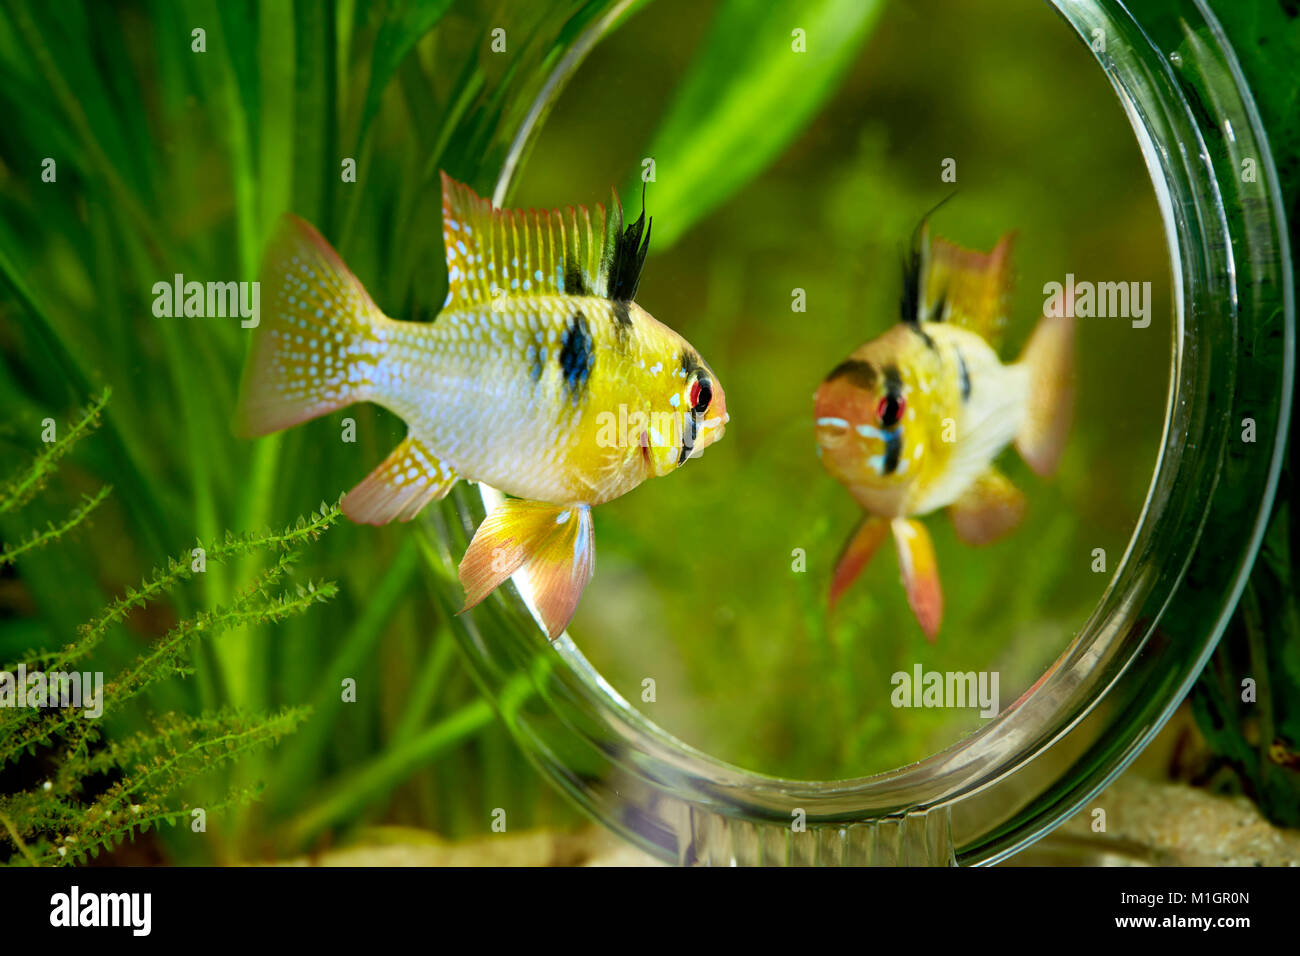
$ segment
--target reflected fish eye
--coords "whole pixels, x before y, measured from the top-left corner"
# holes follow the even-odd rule
[[[878,420],[886,427],[892,427],[901,419],[906,409],[906,401],[902,396],[886,395],[879,400],[876,412]]]

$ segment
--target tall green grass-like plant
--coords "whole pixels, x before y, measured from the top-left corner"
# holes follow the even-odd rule
[[[440,238],[440,168],[488,193],[514,133],[567,44],[606,11],[606,4],[382,3],[318,0],[262,4],[175,0],[50,5],[16,0],[0,10],[0,289],[0,459],[52,408],[62,408],[107,384],[115,390],[99,440],[79,461],[78,481],[115,487],[79,549],[26,549],[21,570],[22,613],[0,619],[0,659],[60,643],[122,587],[164,559],[178,537],[217,543],[227,528],[243,531],[279,524],[354,485],[401,439],[402,425],[378,410],[361,407],[256,443],[235,439],[228,428],[249,333],[234,320],[156,317],[151,289],[178,274],[201,282],[255,280],[264,239],[281,213],[292,210],[322,230],[388,314],[429,320],[446,294]],[[252,751],[236,766],[213,773],[213,788],[265,785],[266,801],[230,810],[223,857],[239,857],[251,846],[296,849],[289,822],[342,791],[344,812],[327,818],[334,830],[377,819],[435,827],[451,837],[487,828],[484,789],[463,783],[482,756],[494,789],[511,793],[518,823],[573,820],[513,748],[455,659],[445,609],[420,579],[421,559],[407,529],[341,528],[314,547],[309,559],[341,582],[330,616],[288,617],[271,633],[252,617],[236,618],[223,640],[194,647],[192,680],[162,682],[146,691],[164,709],[194,715],[228,705],[257,714],[315,704],[290,749]],[[171,592],[178,616],[188,621],[229,608],[279,565],[269,550],[253,547],[207,569],[202,590]],[[128,667],[140,640],[161,637],[159,618],[137,610],[103,636],[100,649],[112,663]],[[124,733],[149,733],[150,722],[129,711],[118,716]],[[195,860],[194,841],[165,837],[178,861]],[[346,677],[359,687],[356,702],[339,703],[338,685]],[[344,414],[358,423],[354,444],[339,438]],[[491,49],[492,30],[505,30],[506,53]]]
[[[259,794],[256,786],[230,788],[198,807],[181,797],[201,775],[279,740],[304,720],[307,708],[286,708],[270,714],[252,715],[224,709],[189,716],[173,714],[149,718],[150,730],[108,741],[101,729],[156,684],[192,673],[189,657],[198,641],[236,628],[282,622],[337,594],[335,584],[308,582],[283,590],[286,574],[308,544],[318,539],[339,517],[338,509],[322,505],[319,512],[280,532],[234,535],[190,549],[123,593],[78,630],[76,639],[57,650],[35,653],[0,668],[0,704],[0,779],[42,778],[34,785],[0,788],[0,850],[11,864],[45,865],[83,862],[158,824],[192,820],[191,829],[206,833],[207,817],[246,803]],[[207,563],[232,561],[257,552],[273,555],[264,570],[226,604],[184,618],[102,684],[93,703],[83,696],[74,707],[57,693],[47,675],[77,673],[89,678],[97,664],[96,650],[129,616],[173,595],[178,586],[207,573]],[[7,514],[29,502],[57,471],[56,463],[96,426],[108,397],[107,392],[76,419],[67,432],[0,487],[0,514]],[[0,550],[0,564],[11,564],[26,551],[54,544],[87,525],[91,513],[107,498],[108,488],[86,497],[65,519]]]
[[[54,646],[170,553],[176,539],[221,542],[224,533],[279,525],[354,485],[402,438],[402,424],[373,407],[355,408],[257,442],[237,441],[228,429],[248,335],[235,320],[155,317],[151,289],[179,274],[200,281],[254,281],[264,241],[280,213],[292,211],[318,227],[388,315],[432,320],[447,293],[441,243],[439,169],[490,194],[513,139],[546,80],[577,38],[611,11],[604,0],[501,4],[484,0],[446,2],[137,0],[116,4],[12,0],[0,5],[0,337],[0,460],[53,408],[64,409],[106,385],[114,389],[98,440],[78,459],[77,483],[114,486],[77,549],[32,547],[20,554],[23,611],[0,619],[0,659],[22,658],[30,647]],[[265,800],[229,808],[220,855],[232,859],[266,847],[287,852],[376,820],[432,827],[453,838],[488,829],[491,809],[510,799],[512,826],[571,823],[576,816],[527,764],[457,661],[447,608],[420,574],[428,559],[407,528],[362,529],[342,524],[303,557],[310,569],[340,581],[330,615],[288,616],[272,631],[238,617],[221,640],[192,647],[192,680],[154,683],[143,692],[161,710],[192,715],[233,707],[258,714],[312,706],[284,747],[258,749],[210,775],[211,799],[264,782]],[[203,588],[166,591],[179,620],[222,613],[279,566],[275,551],[254,547],[208,567]],[[142,640],[160,640],[171,624],[134,607],[103,634],[98,649],[114,667],[129,668]],[[689,216],[710,169],[692,163],[673,174],[682,199],[670,219]],[[824,32],[803,62],[818,71],[817,97],[831,90],[834,72],[818,68],[834,35]],[[742,33],[770,15],[759,3],[734,5],[727,22]],[[123,737],[154,732],[144,712],[129,707],[113,719]],[[712,113],[695,113],[665,146],[665,157],[688,146],[689,125],[722,122]],[[650,126],[617,148],[627,170],[654,135]],[[178,862],[202,859],[194,840],[163,837]],[[747,109],[726,126],[765,129],[763,112]],[[603,183],[566,183],[566,194],[604,193]],[[343,679],[356,681],[356,702],[339,700]],[[344,416],[356,421],[356,442],[340,439]],[[816,98],[802,97],[802,115],[812,115]],[[725,61],[712,56],[714,79],[725,72]],[[765,138],[766,162],[781,145]]]

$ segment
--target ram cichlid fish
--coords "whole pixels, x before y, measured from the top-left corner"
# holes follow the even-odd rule
[[[480,524],[458,569],[469,610],[521,568],[528,574],[539,615],[552,640],[565,629],[595,568],[591,507],[625,494],[646,479],[671,473],[722,436],[727,417],[724,392],[715,375],[690,344],[633,302],[651,233],[644,214],[625,229],[620,205],[550,211],[502,211],[444,174],[442,215],[449,290],[442,311],[432,324],[386,318],[319,233],[302,220],[286,215],[269,246],[262,274],[266,301],[241,385],[235,429],[245,435],[265,435],[364,400],[380,404],[405,420],[409,433],[385,461],[342,499],[341,508],[353,521],[376,524],[410,520],[428,503],[443,498],[460,479],[487,483],[511,496]]]
[[[877,338],[861,346],[829,373],[815,395],[815,431],[820,459],[828,472],[846,486],[866,514],[839,556],[829,591],[832,608],[892,531],[908,601],[928,640],[937,639],[943,604],[934,549],[925,525],[914,519],[946,507],[962,540],[977,545],[993,541],[1016,526],[1025,508],[1024,496],[993,464],[1000,452],[1012,442],[1034,471],[1043,476],[1054,471],[1068,433],[1073,403],[1073,311],[1042,317],[1018,362],[1003,365],[996,350],[1006,318],[1012,234],[1005,235],[990,253],[974,252],[930,234],[923,220],[905,258],[901,321]]]

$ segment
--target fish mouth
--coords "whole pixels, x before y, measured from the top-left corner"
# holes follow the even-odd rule
[[[834,416],[824,416],[816,419],[815,428],[816,439],[820,447],[830,450],[840,446],[846,440],[853,430],[851,423],[846,419]]]
[[[648,432],[643,429],[640,436],[639,445],[643,463],[648,471],[653,472],[653,461],[650,449],[650,437]]]
[[[725,433],[725,427],[729,420],[729,414],[704,419],[698,422],[693,439],[690,443],[684,442],[679,460],[679,465],[689,459],[702,457],[704,449],[721,439]]]
[[[815,436],[820,451],[833,454],[852,462],[864,462],[875,476],[885,478],[904,473],[908,468],[908,463],[901,455],[904,436],[901,424],[891,428],[882,428],[872,424],[855,424],[850,420],[836,416],[823,416],[815,419]]]

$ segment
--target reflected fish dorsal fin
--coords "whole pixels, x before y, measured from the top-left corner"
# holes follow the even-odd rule
[[[644,216],[625,228],[616,194],[608,216],[605,207],[597,203],[594,213],[581,206],[557,210],[505,210],[494,207],[491,202],[443,173],[443,234],[449,281],[448,305],[482,304],[499,297],[550,295],[594,296],[627,301],[634,297],[650,239]]]
[[[1005,233],[993,249],[986,253],[967,249],[939,236],[930,237],[928,225],[923,225],[920,240],[920,284],[917,319],[921,321],[942,321],[973,330],[996,348],[1000,342],[1005,327],[1011,286],[1011,264],[1010,255],[1015,233]]]

